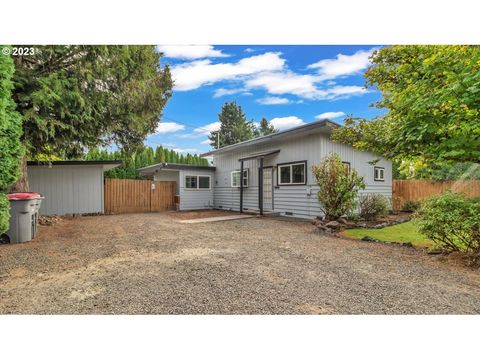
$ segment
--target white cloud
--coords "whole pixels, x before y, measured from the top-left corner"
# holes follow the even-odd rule
[[[166,57],[172,58],[191,59],[195,59],[215,57],[225,57],[230,56],[219,51],[221,50],[214,49],[214,47],[210,45],[161,45],[157,47],[158,51],[164,53]]]
[[[208,124],[194,129],[194,132],[199,133],[206,135],[210,135],[210,133],[216,131],[220,130],[221,123],[219,122],[215,122]]]
[[[347,55],[339,54],[333,59],[324,59],[308,66],[308,68],[317,70],[321,80],[326,80],[344,76],[356,74],[367,68],[369,64],[369,57],[375,49],[367,50],[360,50],[352,55]]]
[[[189,62],[173,66],[171,70],[173,78],[175,82],[175,89],[178,91],[193,90],[203,85],[212,84],[219,81],[237,79],[242,77],[267,71],[273,71],[282,69],[286,61],[280,57],[280,53],[267,52],[263,54],[244,58],[235,63],[218,63],[214,64],[208,59]]]
[[[212,142],[208,139],[203,141],[202,140],[201,144],[208,145],[212,144],[210,143]]]
[[[246,88],[262,88],[268,91],[268,93],[277,95],[286,94],[292,94],[300,97],[313,99],[324,94],[316,88],[315,84],[316,78],[311,75],[303,75],[294,73],[290,71],[285,71],[283,72],[279,72],[263,73],[249,79],[245,82]]]
[[[269,105],[286,104],[290,103],[289,99],[280,97],[266,97],[256,100],[259,103],[265,105]]]
[[[193,154],[198,153],[198,149],[194,148],[173,148],[172,150],[178,153],[189,153]]]
[[[366,88],[358,86],[337,86],[329,88],[320,88],[315,84],[319,81],[318,77],[310,75],[303,75],[294,73],[290,71],[284,72],[273,72],[260,74],[249,79],[245,83],[247,88],[264,88],[268,93],[276,95],[283,95],[287,94],[294,95],[301,98],[313,100],[330,100],[338,98],[343,98],[368,92]]]
[[[304,121],[296,116],[290,116],[286,117],[282,117],[274,118],[270,120],[270,124],[280,131],[289,129],[294,127],[299,126],[305,123]]]
[[[321,120],[324,119],[332,119],[340,117],[345,116],[345,113],[343,112],[326,112],[315,116],[315,119]]]
[[[365,87],[357,86],[337,86],[330,89],[328,89],[328,97],[331,99],[339,98],[343,98],[355,95],[360,95],[369,92]]]
[[[157,126],[156,130],[155,131],[156,134],[171,133],[183,130],[186,129],[184,125],[173,122],[160,122]]]
[[[232,89],[219,88],[214,90],[214,98],[223,97],[221,96],[231,95],[243,92],[246,91],[242,88]]]

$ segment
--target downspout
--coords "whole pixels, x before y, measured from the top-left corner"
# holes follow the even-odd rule
[[[260,157],[259,176],[258,175],[259,189],[258,201],[259,203],[259,209],[260,215],[263,215],[263,159],[264,161],[263,157]]]
[[[244,162],[245,161],[241,160],[240,175],[240,213],[243,213],[243,176],[244,166]]]

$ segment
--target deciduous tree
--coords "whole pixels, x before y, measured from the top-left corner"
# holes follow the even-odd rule
[[[386,114],[372,121],[350,118],[345,121],[346,126],[335,131],[334,140],[348,143],[360,149],[373,151],[391,159],[411,160],[420,159],[426,162],[438,163],[445,162],[480,162],[480,46],[389,46],[373,52],[371,65],[366,72],[367,84],[381,90],[382,97],[376,107],[388,109]]]

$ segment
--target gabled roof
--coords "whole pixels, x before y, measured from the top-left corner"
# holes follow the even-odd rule
[[[324,119],[296,127],[276,133],[241,142],[236,144],[230,145],[214,150],[208,152],[201,155],[202,157],[214,155],[233,151],[250,147],[256,145],[284,140],[304,133],[319,132],[331,133],[332,130],[341,126],[341,125],[334,122],[328,119]]]
[[[211,166],[192,165],[188,164],[163,163],[160,163],[138,169],[139,170],[141,174],[150,174],[163,169],[166,170],[206,170],[215,171],[215,167]]]

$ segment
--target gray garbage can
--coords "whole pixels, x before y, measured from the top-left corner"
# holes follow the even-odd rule
[[[4,242],[17,243],[26,242],[31,240],[35,237],[38,218],[38,212],[40,208],[43,197],[39,194],[30,192],[31,193],[16,193],[7,195],[10,201],[10,225],[8,231],[2,236],[4,241]]]

